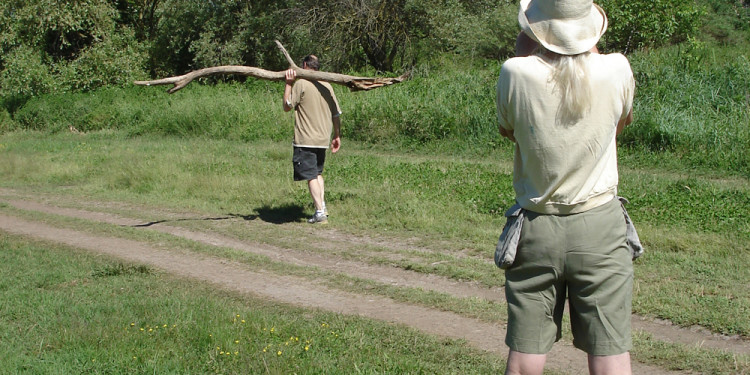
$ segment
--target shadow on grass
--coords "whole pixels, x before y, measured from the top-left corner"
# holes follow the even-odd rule
[[[189,221],[214,221],[231,219],[237,216],[229,215],[231,216],[216,217],[194,218],[188,218],[166,219],[153,221],[141,224],[128,225],[126,226],[137,228],[144,227],[148,227],[159,224],[172,222]]]
[[[255,210],[259,213],[255,215],[228,214],[233,217],[238,217],[247,220],[252,220],[259,219],[266,222],[276,224],[282,224],[294,222],[297,222],[306,217],[302,206],[295,204],[289,204],[276,207],[263,206]]]
[[[141,224],[127,225],[135,228],[148,227],[164,223],[186,221],[214,221],[240,218],[247,221],[259,219],[266,222],[274,224],[281,224],[297,222],[306,217],[302,206],[294,204],[284,205],[285,206],[274,207],[264,206],[257,209],[258,214],[242,214],[228,213],[227,216],[213,217],[183,218],[157,220]]]

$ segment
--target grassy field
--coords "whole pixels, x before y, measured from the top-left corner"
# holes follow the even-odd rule
[[[288,169],[290,146],[284,142],[246,142],[203,139],[129,137],[106,131],[86,135],[21,133],[3,135],[0,171],[4,177],[2,186],[45,192],[64,191],[67,195],[194,210],[214,214],[264,215],[270,221],[288,216],[300,221],[312,211],[304,184],[293,183]],[[750,321],[746,318],[750,305],[750,288],[738,288],[750,279],[750,185],[745,178],[712,171],[677,172],[667,169],[641,168],[623,163],[621,193],[632,200],[629,210],[648,249],[645,257],[637,262],[634,312],[667,319],[682,325],[700,324],[720,333],[750,336]],[[423,238],[424,245],[451,252],[459,249],[479,258],[489,258],[503,222],[502,211],[512,203],[510,153],[481,157],[429,157],[407,153],[381,152],[355,142],[347,142],[343,151],[329,159],[327,187],[332,226],[351,232],[383,233],[389,236]],[[475,280],[490,286],[503,282],[500,274],[491,269],[479,269],[468,260],[450,269],[422,269],[456,278]]]
[[[0,238],[0,293],[3,307],[0,311],[0,355],[3,359],[3,372],[38,374],[122,374],[145,373],[172,374],[262,374],[442,373],[465,374],[499,373],[505,365],[498,358],[468,349],[462,342],[436,339],[407,328],[359,318],[292,308],[217,290],[209,286],[174,278],[147,267],[121,263],[67,248],[2,234]]]
[[[266,222],[303,221],[312,209],[304,184],[293,183],[288,169],[290,148],[287,142],[256,141],[257,142],[175,137],[132,137],[112,130],[80,134],[8,133],[0,137],[0,186],[63,197],[61,202],[90,199],[200,212],[210,215],[261,216]],[[444,155],[431,157],[421,152],[382,151],[367,144],[345,142],[345,149],[328,159],[330,226],[347,233],[416,240],[421,246],[437,250],[435,254],[409,254],[400,262],[379,258],[376,252],[361,250],[346,255],[349,259],[376,265],[382,262],[406,269],[477,282],[490,287],[503,284],[502,272],[480,260],[490,259],[503,221],[502,210],[511,203],[510,152],[486,156]],[[634,313],[667,319],[681,325],[701,325],[717,333],[750,336],[750,322],[746,318],[750,308],[749,288],[740,287],[750,280],[750,236],[747,217],[750,211],[750,183],[743,177],[709,170],[675,173],[672,169],[642,168],[622,161],[622,194],[631,198],[631,216],[635,219],[648,252],[636,262]],[[278,265],[278,271],[322,280],[336,289],[368,290],[368,292],[419,305],[441,306],[442,309],[491,321],[503,318],[496,315],[502,311],[488,303],[460,301],[419,291],[398,290],[378,284]],[[664,366],[688,366],[714,373],[732,373],[725,355],[665,344],[643,335],[636,336],[635,357]],[[113,342],[111,347],[119,359],[101,357],[104,354],[92,348],[106,333],[70,334],[68,338],[78,342],[67,353],[50,354],[75,357],[39,361],[44,363],[62,360],[88,366],[86,371],[97,372],[95,365],[77,356],[92,354],[102,368],[129,368],[120,360],[145,357],[140,350],[131,356],[128,351],[139,344]],[[56,276],[57,269],[27,276],[76,283],[110,273],[161,283],[167,277],[147,268],[105,262],[103,265],[86,265],[87,276]],[[282,246],[295,247],[275,225],[256,233],[248,233],[243,223],[225,228],[226,235]],[[174,241],[168,237],[144,238],[142,232],[90,225],[82,221],[60,221],[59,225],[162,243]],[[124,304],[121,309],[140,317],[139,329],[173,324],[166,316],[176,308],[167,307],[161,318],[151,318],[142,309]],[[276,271],[274,262],[197,247],[195,250]],[[11,287],[16,276],[11,271],[3,289],[5,305],[14,310],[25,308],[26,297],[15,297]],[[190,346],[182,356],[199,372],[210,371],[201,347]],[[140,372],[176,365],[162,357],[150,362],[127,362]],[[2,324],[32,326],[33,313],[6,314]],[[99,314],[95,290],[81,299],[81,314]],[[42,262],[44,259],[22,261],[23,255],[4,262],[10,269],[45,269],[21,262]],[[8,248],[46,249],[54,246],[28,244],[16,238],[5,239]],[[193,327],[191,332],[168,342],[192,341],[197,329],[212,330],[211,327]],[[37,345],[52,340],[35,330],[29,341]],[[228,317],[217,325],[231,331],[229,321],[236,314],[233,310],[218,315]],[[189,316],[195,305],[174,302]],[[40,321],[39,326],[47,329],[57,326],[57,322]],[[180,293],[196,293],[181,282]],[[30,363],[30,357],[14,357],[17,363]],[[154,290],[154,287],[127,287],[125,290]],[[225,303],[217,300],[203,303],[215,307]],[[296,233],[294,242],[312,234]],[[166,298],[161,293],[150,297],[156,301]],[[26,292],[32,294],[46,293],[44,288]],[[117,322],[124,331],[131,322]],[[54,309],[54,306],[39,307],[40,312]],[[227,349],[229,339],[216,346]],[[305,330],[291,325],[286,330]],[[252,313],[246,309],[239,313],[244,316]],[[134,302],[146,297],[133,295]],[[179,243],[185,249],[195,245]],[[489,366],[501,366],[488,359]]]

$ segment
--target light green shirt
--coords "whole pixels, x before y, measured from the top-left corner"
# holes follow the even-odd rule
[[[517,202],[525,209],[543,214],[568,214],[582,212],[606,203],[617,195],[618,178],[615,136],[618,122],[627,117],[632,108],[635,85],[629,62],[623,54],[589,54],[589,69],[593,95],[590,111],[578,122],[565,125],[556,119],[561,97],[550,77],[554,68],[540,56],[518,57],[507,60],[502,66],[497,86],[497,105],[499,125],[513,132],[516,142],[514,161],[514,187]]]

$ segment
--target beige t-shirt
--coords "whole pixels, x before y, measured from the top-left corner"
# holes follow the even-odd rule
[[[293,86],[289,105],[295,109],[295,127],[293,145],[299,147],[328,148],[329,146],[333,123],[332,118],[340,115],[341,111],[332,87],[328,82],[314,81],[298,79]]]
[[[527,210],[547,214],[567,214],[581,212],[597,207],[613,199],[617,193],[618,178],[615,136],[617,123],[628,115],[632,108],[635,85],[632,71],[626,57],[621,54],[590,54],[590,80],[594,93],[590,112],[576,123],[564,125],[556,119],[561,96],[550,78],[554,68],[540,56],[518,57],[507,60],[502,66],[497,86],[497,107],[500,126],[513,132],[516,142],[514,161],[514,187],[517,202]]]

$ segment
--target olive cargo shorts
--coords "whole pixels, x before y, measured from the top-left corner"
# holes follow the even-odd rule
[[[521,231],[521,236],[515,261],[506,271],[506,295],[508,306],[508,324],[506,343],[513,351],[534,354],[544,354],[550,351],[554,342],[560,339],[564,302],[568,293],[571,325],[574,346],[592,355],[616,355],[629,351],[631,346],[631,310],[633,271],[631,255],[626,243],[626,228],[620,203],[616,200],[582,213],[567,215],[549,215],[527,212]]]

